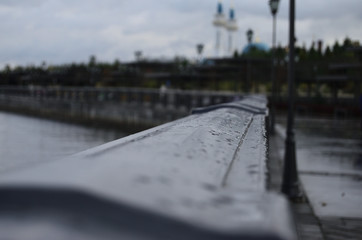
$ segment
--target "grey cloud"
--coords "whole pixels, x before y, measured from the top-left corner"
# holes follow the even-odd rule
[[[94,54],[101,59],[111,61],[116,58],[123,60],[133,59],[133,52],[138,49],[142,50],[146,56],[177,55],[195,56],[195,44],[201,42],[206,44],[205,56],[213,56],[213,50],[215,31],[211,23],[216,10],[217,1],[203,0],[196,1],[174,0],[135,0],[131,1],[119,0],[21,0],[2,0],[0,4],[0,31],[5,33],[0,40],[0,62],[15,61],[19,63],[26,63],[30,61],[39,62],[43,60],[51,62],[69,62],[83,59],[87,60],[89,55]],[[361,18],[362,0],[305,0],[297,2],[297,35],[301,42],[310,41],[315,33],[319,34],[318,38],[344,37],[344,32],[354,38],[362,38],[362,34],[359,30],[359,22]],[[246,43],[245,34],[246,29],[250,27],[254,29],[263,42],[271,42],[271,16],[267,1],[236,0],[235,5],[236,17],[239,23],[240,30],[235,34],[235,42],[239,49]],[[288,37],[288,0],[281,0],[280,10],[278,14],[278,42],[286,44]],[[227,14],[231,1],[224,0],[224,9]]]
[[[38,7],[47,1],[45,0],[9,0],[3,0],[0,2],[0,6],[12,7],[19,8],[36,7]]]

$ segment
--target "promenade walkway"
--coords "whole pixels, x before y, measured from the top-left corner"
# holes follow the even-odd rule
[[[306,201],[299,203],[292,203],[298,231],[299,239],[330,239],[334,240],[351,239],[362,239],[362,198],[361,150],[358,145],[362,141],[354,136],[341,135],[335,131],[339,131],[338,124],[344,125],[348,122],[338,123],[334,122],[334,133],[330,134],[310,134],[314,131],[320,132],[321,125],[326,124],[321,122],[317,123],[310,122],[306,123],[312,131],[308,133],[303,133],[303,127],[297,128],[297,156],[300,180],[306,197]],[[281,172],[284,153],[284,148],[285,130],[282,125],[276,125],[277,134],[270,137],[270,163],[271,177],[269,186],[271,190],[279,191],[281,182]]]

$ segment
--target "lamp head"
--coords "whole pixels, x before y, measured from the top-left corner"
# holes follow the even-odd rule
[[[270,9],[272,13],[272,15],[275,15],[277,13],[280,0],[269,0],[269,3]]]
[[[197,44],[196,47],[198,54],[201,55],[203,51],[204,47],[204,45],[202,44]]]
[[[253,32],[250,28],[246,33],[247,37],[248,43],[251,43],[252,42]]]

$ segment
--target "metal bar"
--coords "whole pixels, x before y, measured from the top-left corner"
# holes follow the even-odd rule
[[[276,99],[275,97],[276,93],[276,89],[275,66],[275,55],[276,35],[276,15],[273,15],[273,30],[272,49],[272,64],[271,68],[272,72],[271,71],[272,83],[272,91],[271,108],[270,129],[270,133],[273,134],[275,133],[275,127],[274,129],[275,121],[275,104]]]
[[[300,186],[297,171],[294,128],[294,91],[295,69],[294,63],[295,41],[295,0],[290,0],[290,10],[289,49],[288,79],[288,108],[287,131],[286,146],[284,162],[284,170],[282,186],[282,192],[292,199],[300,198],[301,196]]]

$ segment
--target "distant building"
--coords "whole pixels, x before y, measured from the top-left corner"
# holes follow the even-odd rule
[[[253,43],[249,43],[243,48],[242,53],[243,54],[247,54],[251,52],[251,51],[255,49],[256,50],[267,52],[269,51],[269,47],[265,44],[260,42],[251,42]]]
[[[243,49],[242,52],[244,55],[256,50],[258,51],[267,52],[269,51],[269,49],[268,45],[259,41],[253,41],[253,37],[254,33],[252,29],[249,29],[246,33],[248,43],[247,44]]]

